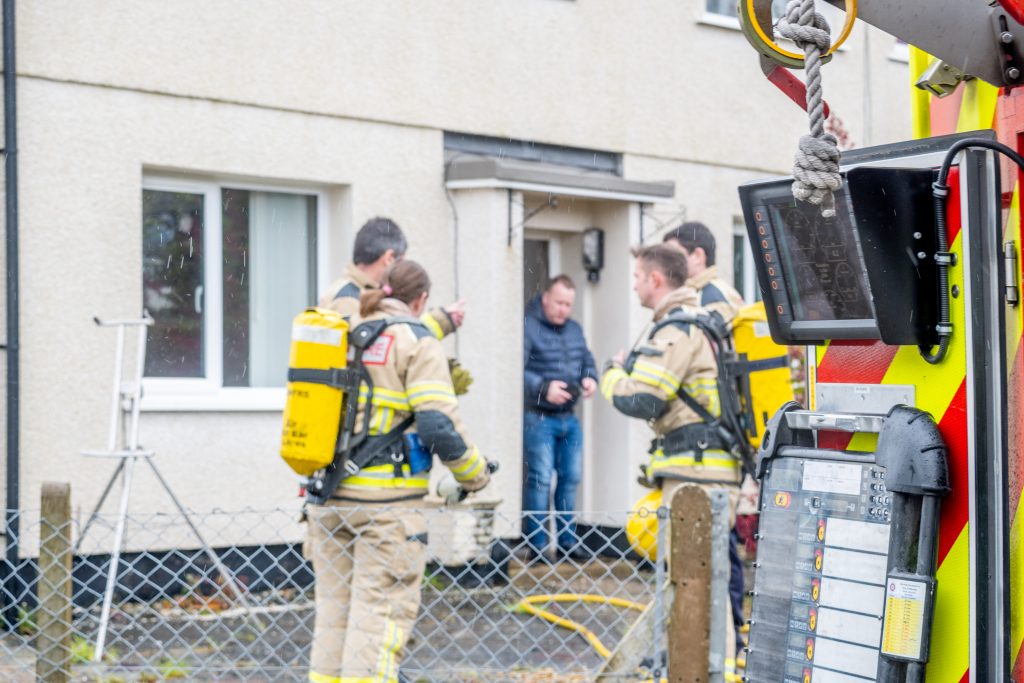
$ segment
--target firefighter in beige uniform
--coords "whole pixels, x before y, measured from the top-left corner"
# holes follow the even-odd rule
[[[347,319],[356,318],[360,309],[360,298],[363,293],[381,287],[380,280],[391,266],[403,258],[407,248],[407,242],[399,226],[393,220],[377,217],[366,222],[357,233],[353,248],[353,260],[346,266],[342,277],[331,284],[319,302],[320,307],[335,310]],[[461,325],[464,315],[464,302],[458,301],[444,309],[440,308],[433,309],[420,316],[421,321],[439,340],[454,332]]]
[[[430,459],[435,454],[467,491],[477,491],[490,481],[485,459],[466,436],[461,423],[445,355],[439,342],[416,317],[424,308],[429,288],[428,276],[416,262],[401,261],[392,268],[381,288],[363,295],[362,322],[384,319],[390,324],[364,353],[364,364],[374,384],[372,395],[360,397],[371,402],[368,439],[358,448],[373,448],[390,434],[402,436],[413,425],[425,454],[426,470],[412,458],[405,438],[391,439],[396,445],[380,453],[356,474],[343,479],[328,504],[309,506],[309,533],[306,547],[316,575],[316,619],[309,680],[315,683],[397,683],[401,651],[414,624],[420,603],[420,586],[425,566],[426,523],[420,509],[428,488]]]
[[[686,284],[696,290],[699,307],[718,316],[728,329],[744,304],[742,297],[735,289],[719,276],[716,261],[716,241],[713,234],[707,226],[699,222],[686,222],[665,234],[663,243],[680,248],[687,259],[688,279]]]
[[[695,325],[671,319],[676,311],[699,312],[697,293],[686,284],[687,271],[685,256],[675,247],[656,245],[637,249],[633,284],[643,306],[654,310],[652,331],[642,339],[627,357],[622,351],[607,365],[601,381],[601,393],[622,413],[648,422],[655,434],[646,471],[647,480],[662,488],[666,505],[677,487],[686,482],[712,488],[725,488],[729,491],[731,527],[742,473],[741,463],[730,453],[718,432],[709,426],[687,401],[693,401],[711,416],[719,417],[720,409],[717,381],[718,371],[714,354],[705,334]],[[728,652],[733,652],[735,648],[731,609],[728,618]]]

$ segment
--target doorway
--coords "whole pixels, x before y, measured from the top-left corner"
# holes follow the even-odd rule
[[[534,297],[542,292],[551,275],[550,260],[550,240],[525,238],[523,246],[523,284],[524,290],[523,305],[525,310],[529,303]]]

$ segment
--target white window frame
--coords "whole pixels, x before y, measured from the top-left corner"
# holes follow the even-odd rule
[[[697,21],[698,24],[740,31],[742,30],[738,16],[734,14],[723,14],[710,11],[706,9],[706,0],[703,0],[705,7]],[[830,22],[831,27],[835,32],[839,27],[834,24],[842,14],[842,10],[822,2],[822,6],[826,7],[826,17]],[[799,52],[790,40],[780,37],[777,41],[781,44],[790,46],[793,50]],[[841,53],[847,52],[851,49],[848,41],[836,50]]]
[[[744,250],[742,255],[743,275],[743,291],[739,292],[746,303],[754,303],[757,299],[757,295],[759,287],[758,276],[750,243],[744,220],[736,216],[734,222],[733,237],[743,237]]]
[[[286,387],[223,387],[223,259],[222,190],[226,188],[262,192],[274,192],[316,196],[316,296],[327,287],[329,259],[327,194],[324,190],[300,185],[276,185],[243,181],[236,182],[228,178],[194,178],[148,174],[143,177],[142,190],[203,194],[203,268],[204,276],[202,301],[203,311],[204,339],[202,352],[205,378],[144,378],[141,410],[168,412],[226,411],[255,412],[284,410]]]

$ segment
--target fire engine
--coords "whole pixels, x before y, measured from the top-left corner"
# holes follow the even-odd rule
[[[808,345],[808,407],[788,403],[772,417],[760,446],[761,514],[745,680],[822,682],[893,681],[1024,681],[1024,514],[1021,509],[1024,467],[1020,180],[1024,158],[1024,0],[828,0],[848,13],[909,43],[916,88],[912,105],[914,140],[845,152],[838,158],[840,182],[823,205],[793,198],[792,178],[763,180],[739,188],[771,333],[777,343]],[[811,55],[778,38],[771,0],[739,0],[740,20],[767,77],[801,105],[806,99],[790,69],[811,66]]]

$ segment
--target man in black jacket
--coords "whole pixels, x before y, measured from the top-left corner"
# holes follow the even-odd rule
[[[524,533],[536,557],[543,557],[548,545],[548,514],[553,474],[556,479],[554,498],[557,544],[560,557],[583,557],[571,512],[576,508],[576,492],[581,479],[582,461],[582,433],[573,409],[579,397],[590,398],[597,389],[597,370],[579,324],[570,319],[575,297],[575,285],[567,275],[560,275],[550,280],[543,294],[528,305],[524,327],[524,456],[525,474],[524,509],[527,513],[524,520]]]

